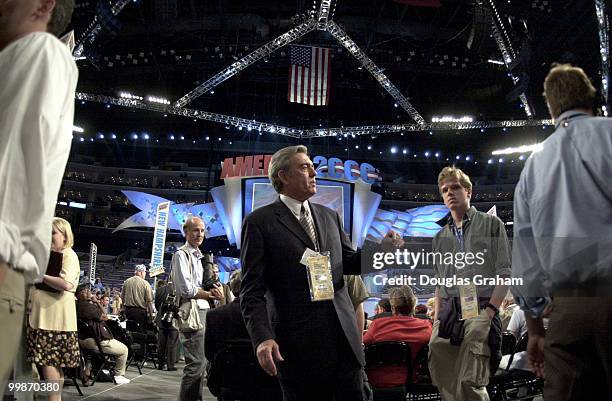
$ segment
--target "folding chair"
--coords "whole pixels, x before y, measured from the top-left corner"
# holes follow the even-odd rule
[[[431,379],[428,362],[428,356],[429,348],[426,343],[419,351],[414,361],[411,376],[413,381],[407,384],[407,401],[414,401],[429,400],[433,401],[442,399],[436,386],[432,384]]]
[[[115,385],[116,383],[114,378],[115,374],[115,367],[116,363],[115,359],[115,355],[105,353],[102,348],[102,347],[91,326],[85,321],[81,320],[77,320],[79,336],[81,339],[93,338],[97,347],[94,350],[80,346],[81,352],[85,359],[92,361],[92,369],[96,370],[94,366],[98,365],[92,384],[93,385],[98,379],[103,369],[107,369],[110,373],[111,379]]]
[[[506,369],[501,373],[490,377],[490,381],[487,388],[492,401],[525,400],[531,399],[537,395],[542,394],[544,384],[543,379],[537,377],[533,372],[519,369],[511,369],[512,362],[516,353],[526,351],[528,340],[528,333],[525,333],[516,343],[515,347],[510,356]],[[518,396],[520,388],[526,388],[526,395]]]
[[[127,330],[122,327],[118,321],[114,320],[107,320],[107,326],[113,335],[114,338],[119,341],[126,345],[128,349],[128,359],[126,365],[126,369],[130,366],[133,361],[136,354],[142,354],[141,344],[135,343],[131,335]],[[142,375],[142,371],[140,366],[137,362],[135,365],[140,375]]]
[[[411,382],[411,366],[412,362],[411,355],[411,351],[408,343],[399,341],[386,341],[370,344],[365,347],[366,372],[372,368],[391,367],[396,366],[406,367],[407,373],[404,384],[400,386],[384,388],[372,386],[374,397],[374,401],[383,401],[406,400],[407,385]]]
[[[137,322],[133,320],[126,320],[126,329],[132,340],[132,345],[139,345],[133,349],[135,351],[130,358],[130,363],[138,356],[142,357],[141,363],[136,365],[140,373],[142,367],[144,367],[146,361],[152,361],[155,368],[157,368],[157,337],[155,332],[148,331]]]

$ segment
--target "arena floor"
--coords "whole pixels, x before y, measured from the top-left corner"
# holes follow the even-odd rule
[[[84,395],[80,397],[75,386],[69,385],[65,387],[62,396],[62,400],[67,401],[109,401],[113,400],[132,401],[176,401],[178,396],[181,376],[182,376],[183,363],[176,364],[177,370],[172,372],[162,371],[146,366],[142,370],[143,374],[139,375],[137,369],[131,366],[127,369],[125,376],[131,380],[129,384],[115,385],[109,382],[98,382],[93,386],[80,388]],[[204,401],[215,401],[216,399],[208,390],[205,385],[204,392]]]

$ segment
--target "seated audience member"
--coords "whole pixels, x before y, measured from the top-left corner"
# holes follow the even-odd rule
[[[435,298],[431,297],[433,298],[429,298],[426,303],[427,309],[427,314],[429,318],[429,319],[433,321],[434,307]]]
[[[386,298],[382,298],[377,304],[374,311],[375,312],[374,316],[371,317],[371,321],[382,317],[387,317],[392,316],[392,314],[390,300]]]
[[[414,317],[414,309],[417,300],[409,286],[394,287],[389,292],[392,316],[379,318],[373,321],[364,337],[364,342],[366,346],[370,344],[388,341],[400,341],[407,342],[410,346],[412,360],[414,361],[418,353],[424,345],[428,343],[432,330],[432,326],[428,321]],[[371,385],[376,388],[397,387],[405,384],[408,373],[408,366],[366,367],[366,371]]]
[[[119,315],[123,305],[123,302],[119,292],[115,292],[113,296],[112,310],[112,314],[115,315]]]
[[[420,305],[416,305],[415,310],[415,317],[426,320],[430,321],[430,318],[427,313],[428,310],[426,305],[418,304]]]
[[[503,301],[500,308],[500,317],[502,324],[502,330],[508,330],[508,326],[511,319],[515,311],[519,308],[514,301],[513,296],[509,293]]]
[[[517,308],[512,315],[506,330],[510,332],[516,337],[517,341],[527,332],[527,324],[525,314],[525,312],[519,308]],[[511,364],[510,369],[530,370],[528,363],[527,351],[520,351],[522,352],[515,353]],[[506,369],[507,365],[509,361],[510,355],[504,355],[500,363],[499,369]],[[548,319],[544,318],[544,327],[548,328]]]
[[[100,299],[100,304],[102,308],[103,313],[109,315],[107,314],[111,314],[112,310],[110,306],[110,296],[106,294],[103,294]]]
[[[116,356],[115,381],[119,384],[129,383],[131,381],[125,377],[126,364],[128,355],[128,350],[127,346],[114,338],[111,332],[106,325],[107,316],[102,312],[102,308],[94,299],[88,286],[84,285],[77,290],[77,315],[78,319],[86,322],[92,329],[101,345],[103,352]],[[79,341],[81,347],[97,351],[97,346],[94,338],[82,338],[83,333],[79,333],[80,338]]]

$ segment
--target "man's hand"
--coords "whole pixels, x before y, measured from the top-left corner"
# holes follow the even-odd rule
[[[3,262],[0,262],[0,286],[3,283],[7,272],[9,268],[8,264]]]
[[[402,247],[405,243],[401,236],[397,232],[390,230],[385,236],[382,241],[381,245],[384,251],[391,251],[398,248]]]
[[[258,361],[263,370],[271,376],[277,376],[277,371],[275,361],[284,361],[280,353],[278,345],[274,339],[270,339],[258,344],[256,352]]]
[[[219,300],[223,299],[224,295],[223,288],[220,284],[216,284],[214,288],[211,289],[210,294],[211,298]]]
[[[527,348],[528,358],[529,364],[534,372],[537,376],[543,378],[545,377],[544,366],[544,346],[545,336],[537,335],[530,333],[529,336]]]

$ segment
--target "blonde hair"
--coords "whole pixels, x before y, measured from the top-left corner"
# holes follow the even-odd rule
[[[279,172],[282,171],[288,172],[291,167],[291,158],[294,154],[301,153],[308,154],[307,147],[303,145],[296,145],[283,148],[274,153],[270,161],[268,172],[268,176],[273,186],[277,193],[281,193],[283,186],[282,182],[279,177]]]
[[[460,169],[454,166],[447,166],[442,169],[438,176],[438,187],[440,188],[443,182],[449,179],[457,179],[462,186],[469,192],[473,191],[472,190],[472,184],[469,176]]]
[[[554,63],[544,82],[544,96],[547,102],[550,113],[554,120],[567,110],[580,109],[592,110],[595,101],[596,91],[588,77],[582,69],[568,64],[558,64]]]
[[[74,247],[74,236],[71,227],[70,223],[66,220],[60,217],[55,217],[52,223],[53,227],[57,229],[64,236],[65,240],[63,249],[70,248]]]
[[[393,313],[404,315],[413,315],[417,300],[410,286],[404,285],[400,287],[393,287],[389,292],[389,299],[392,309]]]

